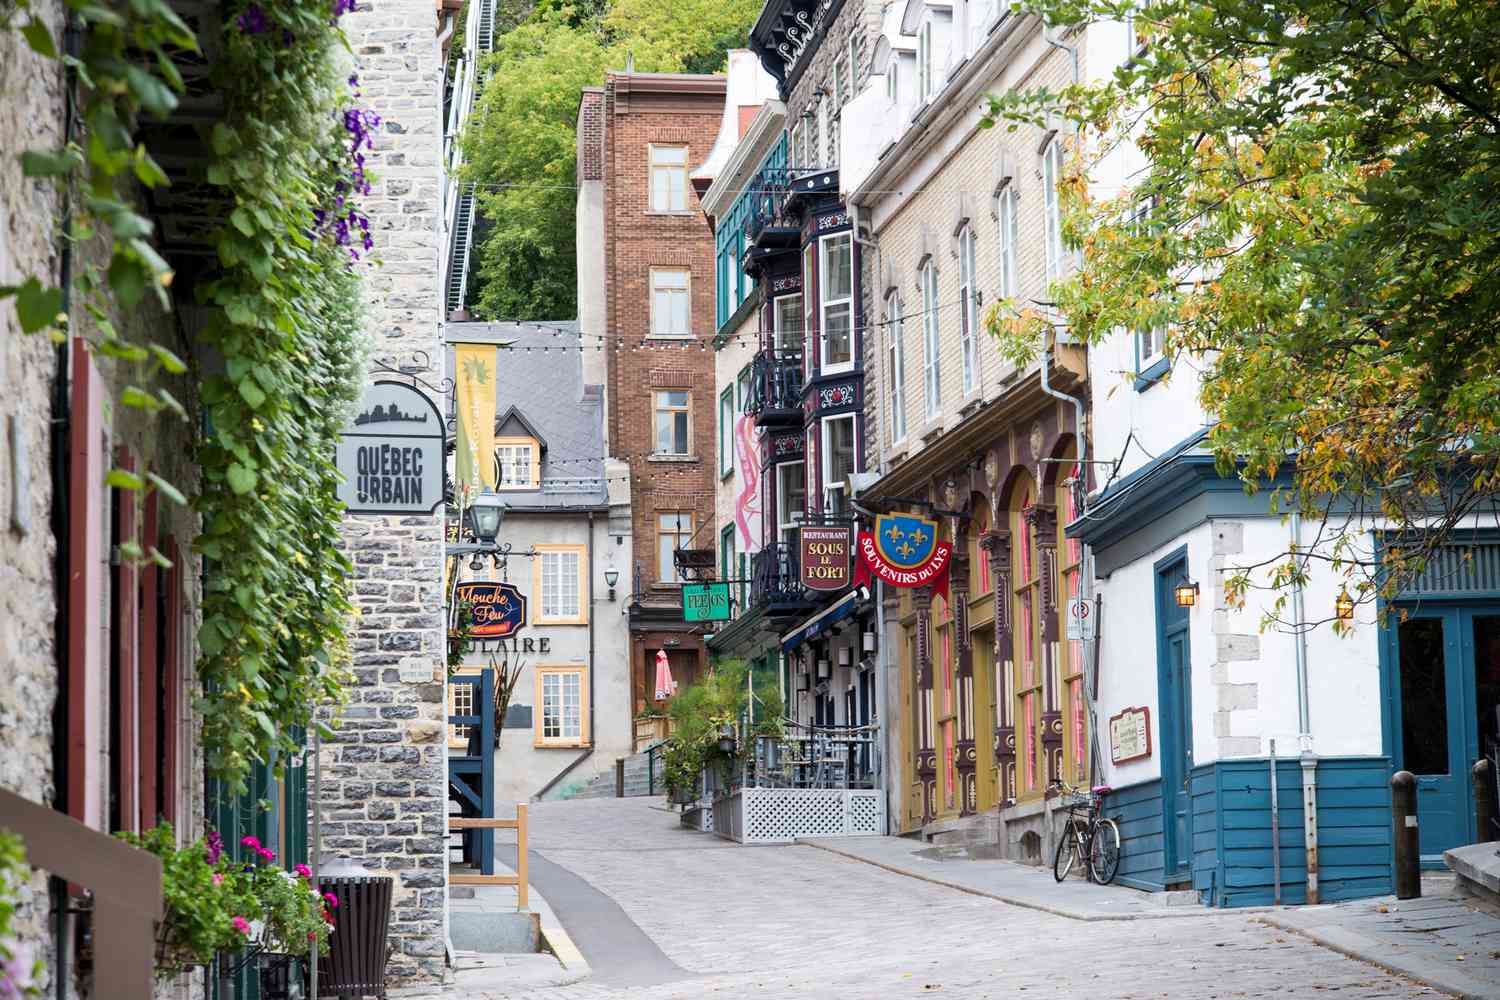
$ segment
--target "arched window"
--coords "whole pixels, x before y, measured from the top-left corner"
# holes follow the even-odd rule
[[[989,556],[981,542],[989,529],[990,519],[988,504],[983,498],[976,494],[971,503],[971,519],[969,523],[968,547],[970,571],[970,594],[976,598],[989,594],[993,586]]]

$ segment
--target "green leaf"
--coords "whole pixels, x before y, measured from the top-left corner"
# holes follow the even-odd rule
[[[139,490],[143,488],[145,483],[141,476],[127,470],[118,467],[110,469],[105,478],[105,484],[115,488],[131,490]]]
[[[145,293],[148,277],[139,261],[125,254],[116,254],[112,259],[108,272],[109,285],[115,292],[124,306],[131,307],[139,304]]]
[[[184,420],[188,419],[187,412],[180,402],[165,388],[158,388],[157,395],[164,406],[172,410],[179,418]]]
[[[180,506],[185,506],[187,502],[186,496],[171,483],[158,475],[149,471],[144,474],[156,489]]]
[[[212,164],[207,168],[206,175],[207,183],[217,186],[223,186],[229,184],[229,178],[226,170],[221,164]]]
[[[67,175],[84,163],[82,153],[77,148],[69,147],[53,152],[30,150],[23,152],[20,156],[24,175],[31,177],[60,176]]]
[[[230,222],[246,237],[255,235],[255,229],[249,213],[242,207],[238,207],[231,213]]]
[[[165,172],[150,155],[146,153],[144,144],[138,146],[134,164],[134,173],[138,180],[148,188],[170,185],[169,178]]]
[[[239,394],[252,409],[259,409],[265,402],[267,397],[264,391],[257,385],[253,379],[246,378],[237,383]]]
[[[162,368],[171,374],[176,375],[184,374],[188,370],[186,363],[172,351],[158,344],[149,344],[149,348]]]
[[[211,144],[214,152],[220,156],[226,156],[232,151],[235,141],[235,134],[224,122],[216,122],[211,133]]]
[[[120,401],[123,405],[152,412],[160,409],[161,404],[154,396],[134,386],[126,386],[121,392]]]
[[[154,546],[148,549],[147,555],[150,560],[161,569],[171,569],[173,565],[172,561],[169,559]]]
[[[49,59],[58,59],[58,54],[53,37],[46,25],[35,17],[31,17],[26,26],[21,29],[21,33],[31,48],[37,53]]]
[[[226,470],[226,477],[232,491],[237,495],[243,495],[250,492],[255,488],[258,478],[255,472],[238,463],[231,463]]]
[[[62,307],[62,293],[60,289],[43,287],[36,277],[30,277],[21,286],[0,286],[0,300],[13,294],[16,298],[16,312],[23,332],[32,333],[56,323]]]
[[[170,87],[153,74],[137,65],[128,65],[125,71],[126,84],[145,110],[159,117],[166,117],[177,105],[177,97]]]

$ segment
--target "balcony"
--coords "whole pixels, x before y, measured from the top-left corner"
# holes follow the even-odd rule
[[[803,380],[803,364],[801,351],[776,351],[766,350],[757,355],[753,363],[750,398],[746,405],[746,412],[755,416],[758,427],[800,425],[803,420],[802,400]]]
[[[752,249],[751,260],[757,256],[757,251],[764,253],[796,246],[800,238],[800,218],[787,213],[787,200],[791,191],[792,173],[784,168],[766,168],[756,175],[750,186],[756,195],[745,224],[746,241]]]
[[[809,599],[801,583],[796,546],[788,542],[775,542],[767,545],[753,556],[751,607],[762,607],[769,618],[793,618],[805,614],[815,607],[815,602]]]

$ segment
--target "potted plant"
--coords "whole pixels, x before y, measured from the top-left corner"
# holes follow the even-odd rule
[[[256,958],[263,1000],[287,1000],[296,995],[295,984],[300,984],[307,964],[314,953],[326,955],[334,918],[331,911],[338,906],[337,895],[330,891],[322,891],[313,884],[311,869],[299,863],[289,872],[276,864],[275,854],[261,845],[257,838],[248,835],[240,843],[249,853],[249,863],[242,865],[240,875],[256,915],[257,942],[261,948]]]

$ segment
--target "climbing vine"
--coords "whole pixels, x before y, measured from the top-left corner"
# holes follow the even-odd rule
[[[299,750],[296,736],[316,705],[339,700],[346,671],[350,563],[339,547],[335,442],[362,383],[367,347],[361,332],[359,268],[374,244],[358,199],[370,191],[364,158],[379,116],[357,106],[358,80],[349,74],[339,17],[355,8],[352,0],[312,0],[224,5],[207,81],[221,108],[202,132],[202,183],[219,198],[218,225],[201,236],[217,263],[196,278],[191,294],[207,311],[192,367],[163,346],[129,344],[109,320],[153,292],[168,309],[172,270],[152,245],[153,222],[132,207],[137,186],[160,187],[168,178],[139,137],[142,118],[169,116],[185,86],[177,61],[199,51],[198,39],[163,0],[68,5],[81,44],[63,53],[46,26],[24,0],[5,17],[40,55],[61,59],[77,75],[82,136],[61,149],[23,153],[25,172],[83,193],[66,240],[109,239],[109,264],[77,276],[78,309],[61,316],[64,294],[34,276],[0,294],[14,297],[23,332],[70,329],[101,351],[157,372],[195,377],[204,417],[196,451],[200,487],[192,499],[158,476],[113,470],[109,482],[125,489],[157,489],[196,508],[203,525],[194,547],[206,560],[199,635],[202,731],[208,773],[239,791],[252,764]],[[187,416],[169,390],[128,388],[117,401],[153,414]]]

